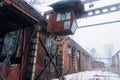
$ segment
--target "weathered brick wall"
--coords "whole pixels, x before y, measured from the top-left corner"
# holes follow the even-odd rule
[[[73,57],[72,53],[71,49],[72,51],[72,46],[75,46],[76,47],[75,56],[73,56],[77,59],[74,59],[76,61],[73,63],[76,63],[74,67],[76,67],[78,68],[75,68],[75,72],[78,72],[88,70],[92,70],[92,57],[88,54],[89,53],[85,51],[82,47],[78,47],[78,45],[75,45],[77,44],[73,41],[69,39],[67,39],[63,45],[62,47],[63,53],[64,51],[63,58],[63,64],[64,62],[63,66],[64,64],[63,71],[64,74],[63,75],[74,73],[73,70],[73,65],[72,58],[73,58],[72,55]],[[80,54],[77,52],[79,49]]]
[[[72,58],[71,60],[72,56],[70,54],[66,53],[64,53],[64,62],[63,60],[64,64],[63,71],[63,75],[71,74],[72,72]]]

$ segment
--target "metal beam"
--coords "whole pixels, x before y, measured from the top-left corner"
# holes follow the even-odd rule
[[[63,77],[62,76],[62,75],[57,67],[54,62],[54,61],[58,54],[56,50],[56,52],[53,58],[48,51],[43,43],[41,38],[39,38],[39,41],[44,49],[46,53],[50,59],[50,61],[44,68],[38,75],[35,79],[36,80],[40,79],[39,78],[43,73],[50,65],[50,64],[54,64],[53,65],[58,73],[59,74],[59,78]],[[58,50],[58,49],[59,48],[55,49]]]
[[[98,1],[101,1],[99,0],[82,0],[81,2],[84,4],[90,3]]]
[[[109,13],[113,12],[120,11],[120,3],[116,3],[118,4],[115,4],[103,7],[91,10],[85,11],[82,17],[90,17],[100,15]]]
[[[113,59],[111,58],[94,58],[97,59]]]
[[[95,26],[108,24],[112,23],[116,23],[120,22],[120,20],[115,20],[117,21],[113,21],[101,23],[88,25],[83,26],[79,26],[78,28],[82,28],[91,27]]]

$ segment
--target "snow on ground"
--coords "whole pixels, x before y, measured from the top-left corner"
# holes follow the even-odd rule
[[[65,80],[120,80],[120,76],[117,74],[116,74],[106,71],[102,72],[104,71],[84,71],[86,72],[82,72],[71,74],[64,76],[65,78]],[[54,80],[59,80],[57,79],[51,79]]]

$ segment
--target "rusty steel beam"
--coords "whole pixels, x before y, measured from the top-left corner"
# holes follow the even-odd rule
[[[40,37],[39,40],[39,41],[44,49],[46,53],[50,59],[50,61],[47,66],[44,67],[44,68],[38,75],[35,79],[36,80],[40,79],[39,78],[43,73],[50,65],[50,64],[54,64],[53,65],[61,78],[62,75],[57,67],[54,62],[54,60],[57,56],[57,50],[55,56],[52,58],[50,54],[47,50]]]
[[[101,23],[88,25],[76,27],[79,28],[83,28],[96,26],[96,27],[100,25],[103,25],[113,23],[119,23],[120,21],[120,20],[116,20],[116,21],[105,22]]]
[[[82,17],[90,17],[100,15],[109,13],[113,12],[120,11],[120,3],[116,3],[118,4],[115,4],[103,7],[91,10],[85,11]]]
[[[99,1],[101,0],[81,0],[82,3],[85,4],[94,2]]]
[[[54,64],[54,60],[57,56],[58,55],[57,52],[53,58],[54,59],[50,61],[39,74],[36,78],[35,80],[38,80],[39,78],[45,71],[51,64]],[[56,65],[55,64],[55,66],[56,66]],[[57,69],[56,68],[56,70],[57,70]],[[58,76],[59,78],[59,75]]]
[[[30,43],[36,31],[37,31],[37,28],[34,29],[33,32],[30,34],[30,38],[28,39],[29,41],[27,43],[26,46],[25,46],[25,42],[24,41],[22,41],[22,46],[21,46],[22,48],[21,48],[21,51],[22,53],[21,53],[21,56],[23,55],[25,55],[26,58],[26,55],[27,55],[26,53],[29,47]],[[23,63],[23,65],[21,65],[21,67],[19,73],[18,74],[19,74],[18,79],[21,80],[21,78],[22,76],[21,76],[23,72],[24,67],[26,66],[25,62]],[[22,38],[25,38],[25,35],[24,35],[24,30],[22,34]],[[23,50],[23,46],[25,46],[25,49]],[[21,61],[21,64],[22,64],[22,61]],[[25,39],[22,39],[25,40]],[[21,58],[23,58],[21,57]],[[22,60],[22,59],[21,59]]]

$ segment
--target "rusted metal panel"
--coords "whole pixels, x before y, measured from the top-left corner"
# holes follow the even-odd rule
[[[1,65],[0,63],[0,75],[3,80],[18,80],[18,72],[19,74],[20,65],[16,64],[12,65],[4,64]]]
[[[49,15],[47,16],[49,16],[47,30],[49,33],[52,33],[56,35],[61,35],[59,36],[64,35],[69,35],[74,34],[75,31],[78,26],[76,20],[76,19],[80,18],[84,10],[84,6],[83,5],[80,1],[81,0],[74,0],[76,1],[70,0],[66,0],[68,1],[60,1],[51,5],[50,6],[54,9],[53,11],[49,11],[45,13],[45,16]]]
[[[76,20],[74,12],[72,8],[68,7],[69,8],[61,9],[60,9],[48,14],[49,16],[47,30],[47,32],[56,34],[57,35],[69,35],[74,34],[75,31],[78,25],[76,24],[78,23],[75,23]],[[71,18],[67,19],[62,20],[62,13],[63,11],[65,15],[65,12],[68,12],[66,11],[70,12],[69,16],[70,14],[70,17]],[[60,17],[59,16],[60,20],[57,20],[58,13],[60,13],[61,16]],[[47,14],[48,13],[44,14],[47,15]]]

